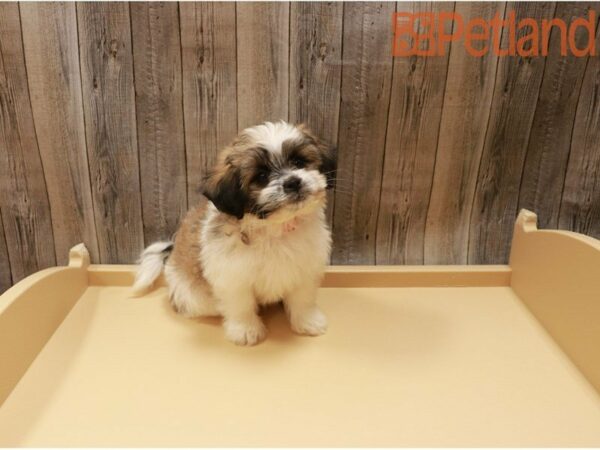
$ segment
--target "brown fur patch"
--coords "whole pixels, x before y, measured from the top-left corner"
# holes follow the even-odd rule
[[[303,162],[303,167],[309,170],[318,170],[322,163],[322,155],[320,150],[318,149],[317,144],[307,137],[300,139],[291,139],[287,140],[282,143],[282,156],[288,161],[292,163],[296,160]]]
[[[209,289],[209,285],[204,276],[200,258],[201,245],[200,242],[200,235],[202,227],[202,221],[207,208],[205,201],[204,204],[196,207],[188,211],[177,232],[173,251],[170,256],[168,263],[176,267],[177,272],[187,278],[191,281]],[[177,312],[186,312],[184,311],[179,311],[175,308]]]
[[[296,126],[304,135],[317,149],[319,156],[319,163],[318,170],[326,176],[328,184],[328,188],[332,188],[334,184],[336,168],[337,168],[337,153],[335,147],[334,147],[318,138],[308,127],[306,124],[300,124]]]

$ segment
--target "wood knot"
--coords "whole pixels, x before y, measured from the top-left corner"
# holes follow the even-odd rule
[[[328,47],[326,43],[321,43],[319,46],[319,58],[323,61],[324,61],[327,55],[328,51]]]
[[[109,47],[109,51],[112,57],[115,58],[116,58],[118,51],[119,45],[119,41],[115,39],[112,39],[110,42]]]

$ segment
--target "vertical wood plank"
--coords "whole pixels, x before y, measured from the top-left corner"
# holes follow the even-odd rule
[[[6,243],[1,210],[0,211],[0,294],[7,290],[12,284],[12,279],[10,269],[10,264],[8,252],[7,248]]]
[[[589,59],[584,78],[577,109],[570,148],[570,153],[559,218],[559,228],[571,230],[595,237],[600,239],[600,60],[597,56]],[[600,28],[596,34],[596,48],[600,48]]]
[[[470,222],[468,263],[477,264],[507,264],[514,223],[516,219],[521,176],[532,123],[545,65],[545,58],[535,57],[505,56],[500,58],[488,128],[478,175]],[[507,15],[513,10],[517,23],[525,18],[531,18],[539,22],[553,18],[555,4],[540,2],[507,3]],[[505,29],[502,37],[503,49],[508,47],[508,30]],[[527,34],[520,30],[517,34],[517,39]]]
[[[429,57],[419,56],[394,58],[391,102],[387,125],[387,135],[377,233],[376,264],[423,264],[425,226],[430,195],[448,64],[449,44],[445,44],[445,56]],[[454,10],[454,3],[407,2],[398,3],[397,11],[411,14],[450,12]],[[429,41],[422,41],[421,50],[427,50]],[[451,33],[451,23],[446,23],[446,34]],[[417,23],[416,30],[424,33],[424,28]]]
[[[430,204],[426,222],[424,260],[425,264],[463,264],[467,262],[469,223],[479,165],[485,139],[496,72],[498,57],[491,51],[481,58],[469,55],[461,41],[456,41],[451,47],[439,138]],[[473,18],[482,18],[488,21],[498,14],[503,18],[505,3],[470,3],[456,2],[456,13],[462,16],[465,23]],[[491,37],[486,44],[491,45]]]
[[[338,162],[338,175],[344,182],[338,185],[335,194],[332,259],[334,263],[352,264],[375,263],[375,240],[386,132],[387,116],[389,107],[392,72],[391,39],[390,25],[395,7],[395,3],[350,3],[344,5],[343,59]]]
[[[61,264],[67,264],[69,249],[80,242],[85,243],[94,261],[98,258],[98,246],[95,227],[86,149],[77,39],[77,23],[74,3],[22,3],[20,7],[22,24],[25,59],[35,127],[40,138],[38,143],[47,182],[48,195],[51,207],[57,262]]]
[[[131,263],[138,257],[143,245],[143,237],[137,140],[129,9],[126,3],[99,2],[95,3],[78,3],[77,8],[84,111],[89,164],[99,245],[100,260],[104,263]]]
[[[267,120],[271,121],[288,120],[289,66],[289,2],[242,2],[236,4],[237,12],[237,65],[238,107],[238,127],[242,129]]]
[[[290,121],[296,123],[305,123],[320,137],[333,144],[337,144],[340,104],[340,92],[342,57],[341,52],[342,48],[343,3],[334,2],[298,2],[291,4],[290,35]]]
[[[187,210],[186,160],[184,134],[180,37],[178,4],[161,2],[132,2],[130,6],[132,30],[138,148],[139,152],[142,208],[145,244],[172,237],[180,221]]]
[[[6,241],[11,263],[12,281],[15,282],[36,271],[56,264],[54,243],[49,205],[43,169],[41,162],[27,84],[27,75],[23,50],[22,36],[18,3],[0,3],[0,206]]]
[[[550,48],[530,136],[525,163],[519,201],[519,208],[526,208],[537,213],[539,228],[555,228],[558,224],[559,212],[567,165],[577,104],[588,57],[575,57],[569,51],[567,56],[560,56],[560,34],[554,28],[551,36]],[[556,6],[555,16],[569,24],[574,18],[587,16],[587,9],[595,8],[597,18],[600,11],[597,3],[559,2]],[[583,27],[578,27],[575,37],[578,48],[583,48],[589,39]]]
[[[200,190],[201,180],[210,168],[214,165],[218,151],[232,140],[237,133],[238,128],[237,124],[236,27],[236,4],[232,2],[181,2],[180,7],[182,60],[183,66],[183,90],[188,188],[188,200],[190,207],[204,200]]]
[[[305,123],[321,138],[337,148],[341,87],[343,8],[343,2],[293,2],[290,7],[290,101],[289,120],[293,123]],[[330,225],[332,220],[334,195],[329,191],[327,215]],[[345,182],[338,179],[338,184],[342,190]]]

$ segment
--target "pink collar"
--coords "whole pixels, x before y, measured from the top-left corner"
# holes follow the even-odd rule
[[[300,222],[297,217],[290,220],[281,224],[281,235],[292,232],[296,230]],[[241,232],[241,239],[244,244],[250,245],[250,238],[247,231],[243,230]]]
[[[282,224],[282,233],[287,233],[295,231],[298,225],[298,218],[294,218]]]

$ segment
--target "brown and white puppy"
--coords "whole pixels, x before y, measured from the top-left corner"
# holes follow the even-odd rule
[[[204,207],[197,207],[188,212],[176,235],[175,242],[159,242],[151,245],[143,252],[134,287],[134,292],[141,293],[148,289],[164,269],[174,310],[187,317],[223,315],[226,337],[238,345],[254,345],[265,337],[266,329],[257,313],[259,305],[283,301],[293,330],[301,334],[320,335],[326,331],[327,319],[315,303],[317,289],[329,258],[331,242],[330,232],[325,220],[326,190],[334,182],[335,156],[333,150],[317,138],[304,126],[295,126],[284,122],[268,123],[245,129],[231,144],[220,152],[217,163],[205,182],[203,192],[210,202]]]

